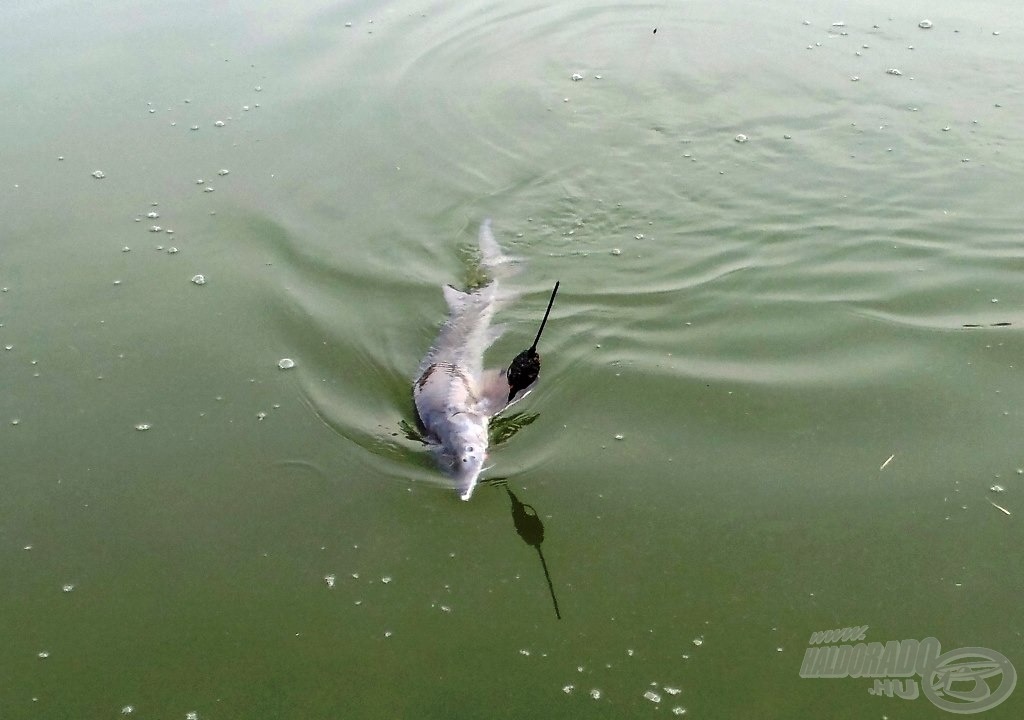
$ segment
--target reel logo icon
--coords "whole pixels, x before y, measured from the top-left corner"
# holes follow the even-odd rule
[[[936,658],[934,665],[922,675],[923,694],[936,706],[951,713],[966,714],[978,713],[998,705],[1006,699],[1014,689],[1017,678],[1015,669],[1008,659],[1000,653],[986,648],[970,647],[949,651]],[[999,684],[993,690],[987,680],[1000,676]]]
[[[996,707],[1009,697],[1016,685],[1017,675],[1013,663],[1002,653],[983,647],[965,647],[942,653],[940,641],[936,638],[890,640],[885,642],[866,641],[867,625],[812,633],[800,670],[802,678],[870,678],[873,684],[867,689],[868,695],[912,701],[923,695],[938,708],[956,714],[975,714]]]

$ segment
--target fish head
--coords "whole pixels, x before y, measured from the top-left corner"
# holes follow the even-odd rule
[[[457,485],[462,500],[469,500],[475,488],[487,458],[488,436],[488,420],[486,415],[466,412],[459,412],[452,417],[452,431],[449,437],[448,451],[451,461],[451,474]]]

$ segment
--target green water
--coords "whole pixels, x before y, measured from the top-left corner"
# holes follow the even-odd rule
[[[943,649],[990,647],[1024,672],[1021,569],[1024,256],[1020,188],[1024,186],[1024,17],[1013,3],[519,3],[122,3],[12,2],[0,6],[0,138],[0,431],[0,718],[142,718],[649,718],[951,718],[930,702],[869,695],[870,679],[800,677],[811,632],[868,624],[868,641],[939,638]],[[520,428],[492,450],[490,478],[507,478],[461,503],[411,434],[410,380],[446,313],[440,288],[470,275],[475,231],[484,216],[525,269],[513,281],[523,295],[498,318],[510,326],[487,360],[501,366],[530,342],[554,280],[563,284],[544,338],[541,384],[517,409]],[[557,619],[540,558],[514,525],[513,508],[544,523],[543,555],[562,618]],[[1024,689],[982,717],[1020,718]]]

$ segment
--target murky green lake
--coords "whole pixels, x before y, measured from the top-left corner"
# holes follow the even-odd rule
[[[932,688],[949,675],[899,681],[916,699],[888,696],[870,677],[801,677],[812,632],[868,625],[863,643],[938,638],[944,650],[990,648],[1023,673],[1024,363],[1024,16],[1013,2],[879,4],[775,2],[604,3],[460,2],[125,3],[15,0],[0,5],[0,289],[0,718],[941,718]],[[446,312],[440,286],[468,280],[478,224],[488,216],[504,249],[525,262],[513,282],[521,297],[497,317],[509,328],[486,357],[500,367],[531,341],[554,281],[562,286],[543,341],[540,385],[498,429],[486,483],[463,504],[415,438],[410,383]],[[1021,718],[1021,687],[983,717]],[[961,689],[1005,691],[1012,668]]]

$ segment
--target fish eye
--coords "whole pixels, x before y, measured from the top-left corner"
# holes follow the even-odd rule
[[[468,452],[473,452],[474,450],[475,449],[471,446],[470,445],[467,449]]]

